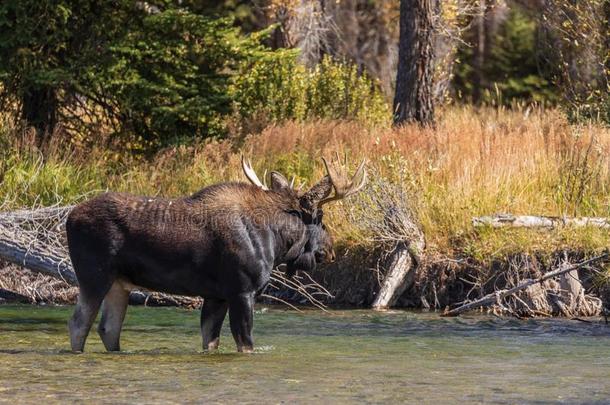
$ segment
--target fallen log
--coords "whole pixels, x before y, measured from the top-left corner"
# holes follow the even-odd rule
[[[393,305],[396,300],[406,289],[413,282],[415,270],[412,258],[405,243],[399,243],[391,254],[389,261],[389,269],[385,276],[383,283],[372,305],[372,309],[383,309]]]
[[[390,255],[387,266],[388,270],[379,291],[376,296],[372,306],[373,309],[380,310],[386,309],[394,305],[398,299],[414,282],[417,262],[409,251],[407,244],[403,242],[397,244],[394,250]]]
[[[581,268],[594,262],[607,258],[610,253],[605,253],[576,264],[560,268],[549,272],[536,279],[529,279],[512,288],[499,290],[489,294],[480,299],[473,301],[451,310],[446,310],[441,316],[451,317],[452,316],[457,316],[465,312],[489,305],[495,303],[500,303],[503,298],[516,293],[536,284],[540,284],[547,280],[555,277]]]
[[[33,247],[24,246],[13,238],[9,239],[0,232],[0,258],[6,261],[28,269],[32,271],[49,275],[63,280],[69,284],[74,285],[78,284],[70,262],[66,258],[49,251],[42,251]]]
[[[20,294],[1,288],[0,289],[0,303],[5,302],[3,301],[15,303],[31,303],[31,302],[30,298]]]
[[[23,210],[0,213],[0,259],[18,265],[34,272],[46,274],[62,280],[71,285],[79,285],[71,264],[63,236],[65,220],[73,206],[64,206],[62,207],[47,207],[34,210]],[[130,295],[130,303],[136,305],[161,306],[180,306],[195,307],[201,305],[201,299],[189,297],[173,296],[145,291],[133,291]]]
[[[71,285],[79,285],[72,267],[65,240],[65,221],[73,206],[55,206],[29,210],[22,210],[7,212],[0,212],[0,259],[17,265],[37,273],[43,273],[62,280]],[[330,293],[312,279],[305,280],[297,275],[291,279],[287,278],[282,271],[275,268],[272,272],[270,286],[279,288],[276,283],[296,292],[306,300],[316,307],[324,309],[324,303],[317,297],[332,298]],[[198,297],[180,296],[142,290],[135,290],[130,293],[129,302],[133,305],[160,306],[179,306],[192,308],[201,307],[202,299]]]
[[[532,216],[528,215],[516,216],[509,214],[499,214],[491,216],[474,217],[472,221],[473,227],[485,227],[500,228],[504,227],[525,228],[547,228],[552,229],[560,227],[585,227],[610,228],[610,218],[600,217],[566,217],[544,216]]]

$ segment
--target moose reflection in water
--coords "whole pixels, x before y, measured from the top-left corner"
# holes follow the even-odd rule
[[[350,180],[343,171],[323,160],[327,175],[305,193],[298,193],[281,173],[271,172],[269,189],[259,180],[249,163],[242,156],[242,169],[251,183],[222,183],[207,187],[188,197],[175,199],[151,198],[119,193],[105,193],[76,206],[68,217],[66,226],[70,256],[79,284],[80,292],[75,311],[69,322],[71,349],[77,352],[83,351],[86,338],[101,305],[102,315],[98,330],[107,351],[120,351],[120,334],[128,302],[129,292],[136,287],[167,293],[204,297],[201,315],[201,329],[204,350],[218,349],[221,327],[228,310],[231,330],[239,352],[252,352],[253,307],[256,296],[261,293],[269,282],[272,268],[286,263],[288,273],[311,270],[319,263],[334,260],[332,240],[323,223],[323,204],[344,198],[361,190],[366,182],[366,173],[363,161]]]

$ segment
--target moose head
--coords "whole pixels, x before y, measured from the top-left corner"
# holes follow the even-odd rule
[[[327,263],[335,260],[332,237],[323,222],[323,206],[332,201],[338,201],[356,193],[364,187],[367,179],[364,159],[359,165],[353,176],[347,176],[344,164],[340,166],[338,157],[333,165],[324,158],[322,160],[327,174],[317,183],[304,193],[294,187],[294,179],[290,182],[280,173],[274,170],[270,174],[270,187],[262,183],[252,167],[251,162],[242,156],[242,168],[247,179],[254,185],[265,191],[280,194],[286,198],[293,200],[293,206],[299,209],[291,210],[290,214],[297,216],[307,228],[307,240],[303,252],[295,260],[287,262],[287,275],[291,276],[298,270],[314,270],[317,263]]]

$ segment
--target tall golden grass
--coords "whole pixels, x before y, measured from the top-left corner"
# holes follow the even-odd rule
[[[59,136],[44,158],[30,144],[27,133],[18,132],[6,123],[0,131],[0,144],[4,144],[0,166],[0,197],[5,209],[23,206],[71,203],[103,190],[127,191],[140,194],[173,196],[186,195],[216,181],[243,180],[239,160],[242,153],[250,156],[257,171],[278,170],[309,186],[324,175],[319,157],[336,154],[347,155],[353,166],[365,157],[376,172],[392,181],[401,181],[417,203],[417,212],[428,241],[428,251],[449,255],[466,255],[478,258],[491,258],[511,252],[552,251],[563,248],[593,250],[605,248],[610,240],[607,231],[596,229],[566,229],[553,231],[511,230],[474,230],[471,225],[471,217],[497,213],[558,215],[608,216],[610,212],[610,129],[594,124],[570,125],[561,112],[554,110],[478,110],[468,107],[452,107],[442,112],[441,119],[435,128],[423,128],[413,125],[395,129],[388,127],[371,128],[354,122],[332,121],[289,122],[269,126],[242,139],[233,138],[165,149],[149,159],[134,157],[116,147],[108,149],[95,142],[86,147],[79,146]],[[349,224],[349,200],[333,207],[328,217],[336,238],[343,245],[360,244],[364,236],[355,224]]]

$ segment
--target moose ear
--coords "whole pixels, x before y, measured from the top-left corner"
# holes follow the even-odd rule
[[[271,190],[272,190],[276,192],[280,192],[285,189],[292,189],[289,182],[288,181],[283,175],[277,172],[273,171],[272,171],[270,175],[271,183]]]

